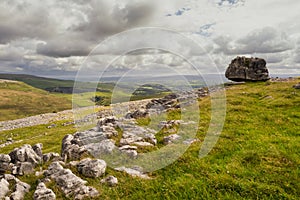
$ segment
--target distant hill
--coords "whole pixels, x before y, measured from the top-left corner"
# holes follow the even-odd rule
[[[44,113],[56,112],[72,108],[72,103],[70,98],[66,98],[63,94],[52,94],[43,90],[36,88],[24,83],[16,81],[12,81],[0,80],[0,109],[1,113],[0,117],[0,121],[16,119]]]
[[[73,93],[74,80],[65,80],[50,78],[41,77],[37,76],[22,74],[0,74],[0,79],[14,80],[18,81],[23,82],[33,87],[37,88],[51,92],[60,93],[70,94]],[[76,93],[79,93],[90,92],[94,91],[92,84],[88,82],[84,82],[86,83],[81,83],[82,89],[78,88],[76,88]],[[109,83],[100,83],[98,87],[99,92],[104,90],[110,92],[114,85],[115,84]]]

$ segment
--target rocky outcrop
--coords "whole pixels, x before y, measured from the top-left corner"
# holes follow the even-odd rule
[[[101,176],[105,173],[106,167],[106,162],[103,160],[98,159],[94,160],[88,158],[81,161],[77,164],[77,168],[79,172],[80,173],[85,176],[88,177],[96,177],[96,178]]]
[[[49,169],[45,171],[44,175],[55,181],[57,185],[68,198],[77,199],[81,199],[89,197],[95,197],[99,195],[98,191],[94,188],[92,187],[86,186],[87,181],[82,180],[81,178],[72,173],[73,172],[69,169],[65,169],[59,162],[54,162],[47,168]]]
[[[34,193],[34,197],[33,195],[34,200],[54,200],[56,199],[56,195],[55,194],[51,189],[47,188],[45,184],[42,182],[40,183],[39,183],[37,187],[35,192]]]
[[[240,82],[241,81],[265,81],[270,79],[268,70],[266,66],[266,62],[264,59],[258,58],[254,58],[238,57],[233,60],[227,69],[225,75],[229,80]]]

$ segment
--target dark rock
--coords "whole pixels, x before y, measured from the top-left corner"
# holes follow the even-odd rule
[[[227,69],[225,75],[229,80],[240,82],[243,81],[265,81],[270,79],[268,70],[266,66],[266,62],[264,59],[258,58],[254,58],[238,57],[233,60]]]

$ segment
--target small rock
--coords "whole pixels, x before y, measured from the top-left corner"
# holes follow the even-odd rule
[[[89,158],[83,160],[78,163],[77,168],[79,172],[80,173],[87,177],[98,177],[102,176],[105,172],[106,168],[106,163],[104,160],[96,159],[98,160],[93,160]]]
[[[45,163],[51,161],[59,161],[60,159],[60,155],[57,153],[52,152],[44,154],[42,158],[43,158],[43,162]]]
[[[34,193],[34,197],[33,195],[34,200],[54,200],[56,199],[56,195],[55,194],[51,189],[47,188],[45,184],[42,182],[40,183],[39,183],[37,187],[35,192]]]
[[[100,181],[100,183],[106,183],[108,186],[113,187],[117,185],[118,183],[118,179],[116,177],[112,176],[109,176],[105,178]]]
[[[54,128],[58,125],[54,124],[52,124],[46,127],[49,129]]]
[[[120,168],[115,168],[115,170],[120,171],[122,171],[134,177],[138,177],[144,179],[151,179],[146,173],[142,172],[142,168],[141,170],[140,167],[129,168],[125,167],[118,167]]]
[[[172,134],[172,135],[164,137],[163,139],[163,143],[166,145],[171,143],[175,143],[174,142],[179,140],[179,139],[182,137],[176,134]]]

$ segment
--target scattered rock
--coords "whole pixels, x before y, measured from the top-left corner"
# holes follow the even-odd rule
[[[8,199],[17,200],[23,200],[26,193],[28,193],[30,188],[30,185],[21,181],[17,178],[14,176],[9,174],[5,174],[3,179],[7,181],[5,181],[0,180],[5,184],[8,182],[9,184],[9,188],[13,188],[9,197],[8,198]],[[4,193],[6,192],[3,190],[7,190],[6,189],[4,185],[4,188],[0,187],[1,189],[0,195],[2,191]],[[6,194],[4,195],[7,195],[7,191]],[[5,198],[6,200],[6,197]]]
[[[95,157],[101,157],[101,155],[105,155],[110,154],[113,152],[116,147],[115,145],[115,141],[114,141],[110,139],[106,139],[98,143],[93,143],[85,145],[84,148],[88,150],[87,151]]]
[[[229,80],[240,82],[243,81],[265,81],[270,79],[268,70],[266,66],[266,62],[264,59],[258,58],[254,58],[238,57],[233,60],[227,69],[225,75]]]
[[[51,189],[47,188],[45,184],[42,182],[40,183],[39,183],[37,187],[35,192],[34,193],[34,197],[33,195],[34,200],[54,200],[56,199],[56,195],[55,194]]]
[[[0,199],[3,199],[9,191],[9,183],[6,179],[2,178],[0,181]]]
[[[88,158],[81,161],[77,164],[77,168],[79,172],[80,173],[87,177],[98,177],[102,176],[105,172],[106,168],[106,162],[103,160],[98,160],[100,159],[94,160]]]
[[[32,163],[28,162],[18,162],[17,164],[12,167],[12,174],[15,175],[19,175],[19,176],[31,174],[34,172],[34,167]]]
[[[144,109],[139,109],[137,110],[132,113],[130,113],[126,114],[125,118],[128,119],[134,118],[135,119],[144,118],[149,116],[149,114],[148,110]]]
[[[144,173],[140,167],[129,168],[123,167],[118,167],[120,168],[115,168],[115,170],[124,172],[134,177],[138,177],[144,179],[152,179],[145,173]]]
[[[32,147],[32,148],[39,157],[42,157],[43,156],[42,152],[43,144],[39,143],[33,146]]]
[[[9,167],[11,159],[9,155],[4,154],[0,154],[0,175],[5,173],[5,172],[9,170]]]
[[[109,176],[105,178],[100,181],[100,183],[104,183],[111,187],[113,187],[117,185],[118,183],[118,179],[115,177],[113,176]]]
[[[57,127],[57,125],[56,124],[52,124],[46,127],[49,129],[51,129]]]
[[[74,174],[72,172],[70,169],[64,169],[62,165],[58,162],[54,162],[47,168],[49,169],[44,172],[45,176],[49,177],[55,181],[58,186],[62,191],[68,198],[81,199],[89,197],[95,197],[99,195],[99,193],[95,188],[87,186],[86,185],[87,182],[78,177]]]
[[[36,153],[31,146],[26,144],[19,148],[15,148],[9,155],[11,158],[11,162],[15,164],[16,164],[19,162],[29,162],[33,164],[34,165],[40,164],[41,162],[41,157],[38,155]]]
[[[180,136],[176,134],[172,134],[172,135],[167,136],[163,138],[163,142],[165,145],[176,142],[177,141],[181,139],[181,136]]]
[[[135,146],[125,145],[121,147],[119,147],[119,149],[120,151],[126,153],[129,157],[134,158],[136,158],[138,154],[137,151],[137,147]]]
[[[74,144],[74,141],[73,143],[74,136],[72,135],[66,135],[63,139],[62,144],[62,148],[61,153],[62,151],[61,155],[64,161],[69,160],[80,160],[83,155],[87,153],[87,151],[84,147],[80,147],[78,144]]]
[[[44,163],[51,161],[59,161],[61,159],[59,154],[58,153],[50,152],[51,153],[47,153],[42,156],[42,158]]]

